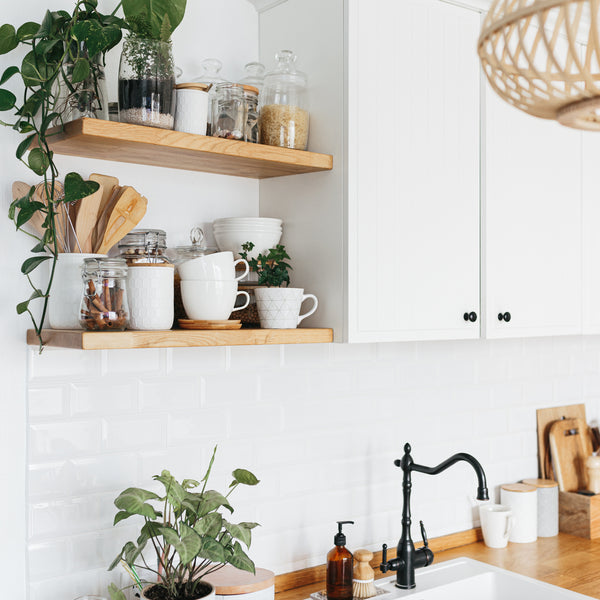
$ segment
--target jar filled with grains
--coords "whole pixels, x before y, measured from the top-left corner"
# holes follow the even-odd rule
[[[295,68],[296,55],[287,49],[276,54],[277,66],[275,70],[270,72],[265,76],[264,85],[260,98],[260,108],[259,127],[260,143],[270,145],[303,150],[307,148],[309,129],[309,119],[307,91],[307,78],[305,74]]]

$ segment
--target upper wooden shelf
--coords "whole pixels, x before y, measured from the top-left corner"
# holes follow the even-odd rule
[[[333,168],[333,157],[329,155],[198,135],[151,127],[86,118],[66,123],[62,132],[58,127],[50,132],[54,134],[49,138],[51,149],[58,154],[157,166],[259,179],[329,170]]]
[[[56,347],[89,350],[149,348],[200,347],[217,346],[285,344],[328,343],[333,341],[333,329],[300,328],[296,329],[260,329],[223,330],[186,330],[103,332],[94,332],[79,330],[57,330],[47,329],[42,331],[42,338],[48,347]],[[38,346],[39,342],[33,329],[27,331],[27,344]]]

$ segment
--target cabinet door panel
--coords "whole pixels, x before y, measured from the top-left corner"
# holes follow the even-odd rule
[[[465,323],[464,312],[479,312],[479,68],[475,50],[480,20],[479,13],[433,0],[351,0],[349,14],[348,109],[349,289],[350,341],[469,338],[479,337],[479,320]]]
[[[498,98],[486,85],[486,138],[485,196],[483,249],[484,255],[484,296],[486,337],[502,337],[576,334],[581,332],[581,136],[579,132],[565,128],[553,122],[536,118],[517,110]],[[498,314],[508,312],[512,315],[510,322],[498,320]]]

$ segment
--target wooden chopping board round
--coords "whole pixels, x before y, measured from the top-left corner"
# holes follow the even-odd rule
[[[227,565],[217,571],[206,576],[204,580],[212,584],[215,588],[216,595],[236,595],[259,591],[273,586],[275,581],[275,576],[273,572],[266,569],[256,568],[256,576],[246,571],[240,570],[230,565]]]

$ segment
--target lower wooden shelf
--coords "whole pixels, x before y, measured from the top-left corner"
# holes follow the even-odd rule
[[[58,330],[46,329],[41,333],[45,346],[87,350],[116,349],[199,347],[245,345],[266,345],[289,344],[328,343],[333,342],[333,330],[328,328],[264,329],[223,330],[176,330],[154,331],[94,332],[75,330]],[[33,329],[27,331],[27,344],[38,346],[39,342]]]

